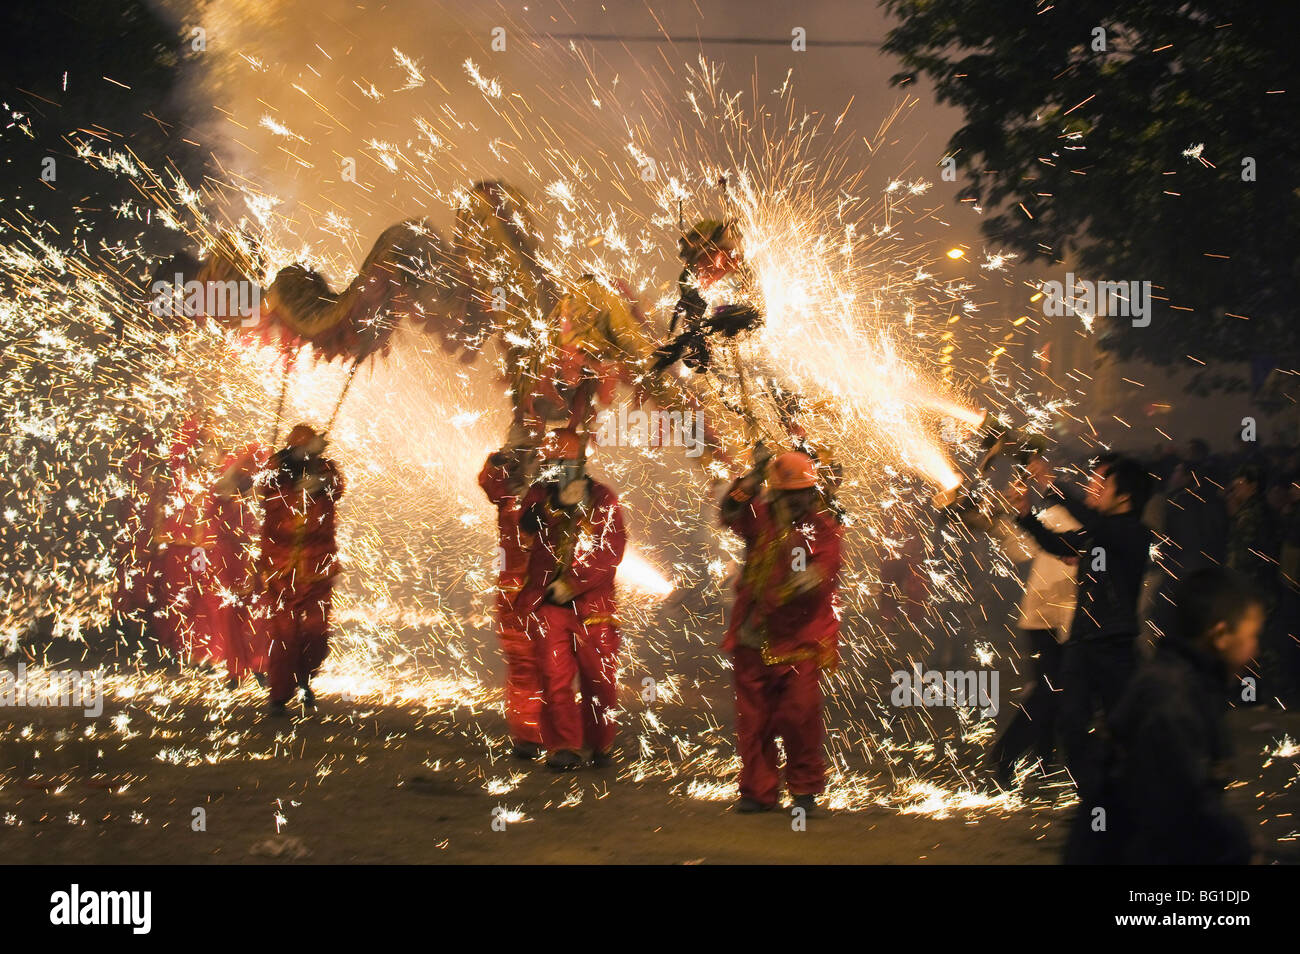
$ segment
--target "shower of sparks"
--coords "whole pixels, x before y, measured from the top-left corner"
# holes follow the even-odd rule
[[[568,127],[530,121],[531,104],[492,76],[486,55],[441,72],[391,47],[390,76],[358,76],[332,87],[242,42],[228,59],[212,53],[213,86],[286,80],[280,94],[228,119],[244,135],[237,180],[198,188],[89,139],[78,144],[81,157],[136,184],[141,197],[129,213],[204,256],[220,244],[270,274],[298,262],[346,284],[377,233],[354,224],[438,214],[448,223],[489,152],[506,182],[529,191],[531,220],[514,223],[540,240],[539,267],[562,288],[586,273],[633,289],[658,336],[674,303],[678,222],[732,216],[739,222],[753,286],[715,285],[710,296],[754,295],[766,325],[719,361],[722,373],[687,382],[720,432],[739,441],[735,386],[742,371],[759,395],[780,387],[803,396],[798,423],[845,466],[842,663],[827,687],[830,808],[881,807],[936,817],[1020,810],[1030,804],[1016,793],[988,789],[970,770],[993,725],[975,712],[898,708],[889,703],[890,673],[967,645],[984,625],[1009,631],[1012,620],[984,619],[980,605],[1013,599],[1017,585],[998,548],[934,517],[928,492],[955,488],[979,453],[973,437],[985,416],[964,392],[978,374],[1006,422],[1046,430],[1069,402],[1043,399],[1005,368],[1003,328],[972,334],[988,350],[961,373],[953,359],[953,322],[979,318],[970,283],[941,279],[942,245],[908,241],[908,225],[932,214],[925,180],[877,183],[855,163],[849,122],[801,112],[789,79],[767,99],[728,90],[718,66],[703,60],[674,68],[675,89],[646,74],[638,87],[576,47],[564,51],[586,74],[590,97],[572,101]],[[206,325],[166,325],[145,319],[139,289],[152,264],[141,244],[107,258],[59,242],[37,223],[7,221],[0,239],[0,336],[1,464],[13,484],[3,495],[0,645],[12,650],[32,627],[75,640],[106,622],[125,541],[121,517],[133,491],[121,465],[153,439],[163,455],[177,424],[191,413],[207,414],[228,448],[284,434],[292,422],[329,420],[347,371],[300,354],[286,373],[280,352]],[[485,456],[499,445],[509,423],[504,349],[467,366],[414,328],[399,328],[391,352],[359,371],[329,437],[349,485],[340,507],[341,584],[335,598],[333,645],[317,689],[360,710],[381,706],[470,712],[468,737],[504,743],[491,628],[495,516],[474,481]],[[624,783],[666,778],[684,798],[731,799],[737,764],[732,738],[674,668],[681,653],[707,651],[694,680],[729,685],[728,660],[716,653],[740,545],[715,527],[716,494],[707,474],[675,448],[600,448],[596,474],[621,494],[635,541],[622,564]],[[159,763],[194,765],[281,757],[291,739],[253,750],[229,715],[262,699],[252,687],[228,693],[212,675],[151,673],[128,662],[105,678],[112,712],[100,732],[151,739]],[[884,618],[881,564],[913,546],[929,598],[892,620]],[[363,186],[316,202],[297,196],[305,170],[337,169],[337,156],[357,156]],[[435,91],[443,84],[468,84],[482,101],[461,117]],[[174,739],[178,709],[203,709],[209,734]],[[476,282],[518,282],[501,260],[470,260]],[[772,400],[757,400],[756,427],[779,443],[782,431]],[[407,129],[369,124],[365,114],[381,103],[406,115]],[[901,102],[868,141],[878,147],[910,106]],[[516,345],[544,340],[541,304]],[[220,26],[245,36],[266,4],[243,5],[247,21]],[[514,775],[484,781],[488,793],[504,797],[519,783]],[[612,130],[625,147],[607,149],[583,130]],[[524,52],[545,76],[554,49]],[[980,269],[998,272],[1012,257],[992,250]],[[655,680],[657,706],[639,701],[644,678]],[[288,162],[284,195],[266,184]],[[288,826],[288,807],[276,805],[275,831]],[[501,807],[508,821],[529,820],[523,809]],[[286,411],[273,419],[285,373]],[[1064,786],[1046,805],[1069,802]]]

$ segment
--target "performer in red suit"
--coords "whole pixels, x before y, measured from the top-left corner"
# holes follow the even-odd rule
[[[582,442],[574,430],[562,429],[551,433],[543,445],[543,481],[531,487],[522,504],[521,530],[535,536],[529,556],[527,585],[521,603],[529,608],[538,639],[545,705],[543,732],[548,768],[566,772],[582,765],[581,750],[590,749],[593,764],[599,767],[611,764],[616,733],[617,674],[620,637],[617,627],[614,579],[627,542],[621,505],[614,491],[586,476]],[[575,696],[574,679],[578,680],[581,705]]]
[[[839,622],[835,599],[841,556],[841,529],[837,516],[818,492],[814,460],[799,451],[788,452],[772,460],[767,492],[759,495],[767,470],[766,453],[757,449],[755,469],[733,484],[721,507],[721,522],[744,540],[747,552],[723,649],[732,655],[736,693],[737,747],[742,760],[739,812],[767,811],[776,806],[780,785],[775,738],[782,738],[786,755],[785,782],[796,806],[811,814],[824,787],[823,720],[820,678],[822,670],[836,666]]]
[[[478,478],[479,484],[498,513],[496,624],[506,668],[505,714],[515,757],[527,760],[535,759],[541,754],[543,701],[537,649],[529,635],[526,614],[519,603],[528,575],[529,549],[532,541],[520,532],[521,501],[534,457],[534,450],[525,446],[508,446],[489,456]]]
[[[305,709],[312,710],[316,701],[309,683],[328,654],[328,626],[334,578],[337,573],[336,504],[345,490],[342,475],[334,462],[323,456],[326,440],[308,425],[299,424],[290,431],[286,447],[271,458],[264,497],[265,511],[259,569],[263,588],[261,599],[268,617],[270,642],[269,655],[270,714],[274,716],[285,716],[296,687],[302,691]]]
[[[170,451],[170,482],[164,500],[157,541],[159,596],[155,619],[159,643],[172,662],[208,668],[222,659],[221,599],[212,564],[213,532],[208,520],[209,497],[223,456],[208,425],[192,418],[183,425]]]
[[[231,453],[224,464],[222,474],[209,498],[208,522],[213,532],[212,568],[220,590],[220,620],[222,636],[222,654],[227,666],[228,688],[235,689],[247,674],[253,673],[264,685],[268,662],[269,643],[266,626],[254,625],[255,568],[253,546],[258,537],[261,523],[261,509],[254,485],[255,474],[266,465],[266,454],[258,445],[252,444]]]

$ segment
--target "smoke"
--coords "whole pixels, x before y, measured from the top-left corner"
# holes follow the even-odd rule
[[[523,39],[533,31],[497,6],[434,4],[417,0],[365,5],[319,4],[305,0],[157,0],[181,33],[190,74],[189,94],[198,136],[219,167],[215,194],[230,221],[253,221],[294,251],[312,255],[335,281],[345,281],[381,230],[401,219],[430,214],[443,229],[450,228],[450,196],[473,180],[500,178],[538,199],[549,177],[583,151],[620,153],[626,117],[611,114],[591,123],[584,61],[555,42],[539,46]],[[538,156],[536,138],[508,115],[522,107],[554,147],[576,146],[564,158]],[[474,72],[501,89],[507,115],[471,78]],[[505,51],[492,51],[493,29],[504,30]]]

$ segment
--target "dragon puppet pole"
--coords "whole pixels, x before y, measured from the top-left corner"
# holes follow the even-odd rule
[[[737,377],[741,400],[741,406],[745,423],[746,441],[753,445],[767,436],[759,426],[754,411],[738,342],[732,341],[730,350]],[[729,189],[729,179],[727,173],[721,173],[717,184],[721,194],[728,218],[735,220],[735,208]]]
[[[269,447],[275,448],[278,441],[280,425],[282,420],[289,382],[289,378],[292,361],[291,353],[287,349],[282,352],[282,378],[277,405],[273,419],[273,432]]]
[[[733,341],[731,347],[732,358],[734,363],[741,396],[741,404],[746,424],[746,438],[751,444],[761,440],[767,440],[769,435],[759,424],[754,410],[738,341]],[[736,205],[730,190],[729,174],[721,173],[717,183],[721,193],[727,217],[734,223],[738,219]],[[783,428],[791,438],[795,437],[789,416],[785,413],[777,401],[777,411]],[[748,271],[741,271],[741,277],[745,279],[744,286],[747,291],[753,291]],[[770,391],[773,382],[768,381]]]
[[[333,426],[341,409],[342,405],[363,359],[357,358],[353,363],[348,373],[346,380],[328,421],[324,429],[324,434],[328,434]]]
[[[738,343],[732,342],[730,350],[737,377],[737,381],[740,393],[742,414],[745,424],[746,439],[748,443],[753,444],[766,437],[758,422],[754,412]]]

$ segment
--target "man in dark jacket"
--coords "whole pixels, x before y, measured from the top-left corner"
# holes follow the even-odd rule
[[[1064,760],[1079,787],[1100,771],[1100,755],[1090,730],[1098,714],[1102,725],[1123,691],[1137,664],[1138,603],[1150,548],[1150,532],[1140,520],[1150,492],[1150,480],[1140,463],[1121,457],[1098,465],[1091,476],[1086,501],[1072,489],[1051,483],[1045,490],[1045,503],[1058,499],[1082,528],[1062,533],[1051,532],[1031,511],[1029,494],[1022,492],[1014,502],[1019,512],[1018,522],[1045,551],[1061,557],[1078,558],[1078,605],[1063,652],[1059,721]]]
[[[1264,614],[1261,598],[1235,574],[1217,567],[1192,572],[1176,590],[1177,630],[1159,643],[1155,657],[1141,667],[1111,717],[1105,783],[1095,796],[1084,792],[1064,860],[1075,863],[1189,864],[1244,864],[1250,860],[1251,848],[1247,827],[1224,806],[1225,767],[1232,750],[1225,720],[1228,684],[1255,654]]]

